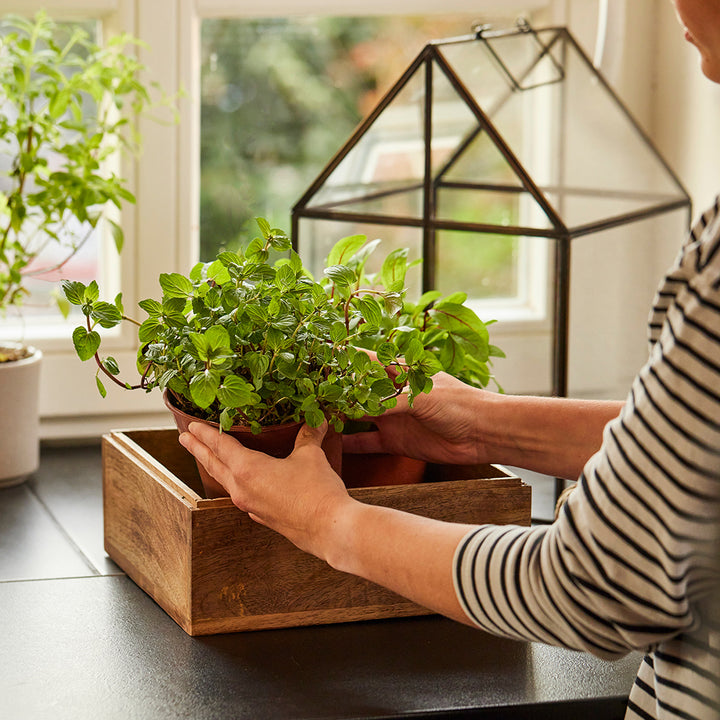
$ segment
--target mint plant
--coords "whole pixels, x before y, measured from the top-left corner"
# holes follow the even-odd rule
[[[26,279],[60,271],[85,243],[104,216],[109,222],[118,251],[123,247],[122,229],[107,213],[108,208],[134,202],[126,180],[109,171],[106,161],[121,149],[136,149],[139,138],[133,126],[134,117],[149,108],[151,87],[140,80],[145,67],[131,53],[137,42],[127,34],[111,38],[103,48],[94,44],[81,26],[71,25],[62,40],[61,28],[42,11],[31,20],[12,15],[3,19],[0,37],[0,247],[0,316],[13,306],[20,307],[29,296]],[[43,262],[41,252],[51,243],[62,249],[52,262]]]
[[[360,234],[341,239],[329,254],[324,278],[318,283],[306,270],[286,234],[258,218],[261,233],[244,250],[220,252],[213,262],[196,264],[187,276],[176,273],[162,274],[159,279],[163,296],[138,303],[147,316],[143,322],[126,317],[120,295],[112,302],[100,300],[97,283],[63,282],[66,300],[80,307],[86,322],[74,330],[73,341],[80,360],[95,359],[97,387],[104,396],[106,380],[129,389],[168,390],[179,408],[194,416],[216,422],[225,430],[236,424],[249,425],[256,434],[263,426],[301,420],[316,428],[326,418],[340,432],[346,420],[379,415],[395,404],[400,393],[407,390],[410,400],[432,388],[432,375],[443,369],[468,382],[485,387],[491,378],[490,359],[503,353],[489,343],[487,326],[467,307],[460,293],[443,299],[436,293],[426,293],[415,305],[406,301],[405,277],[410,266],[405,249],[388,254],[378,274],[365,274],[366,262],[378,245]],[[100,357],[101,336],[98,328],[112,328],[126,320],[138,326],[138,381],[132,384],[120,380],[117,362],[111,357]],[[289,252],[289,256],[270,263],[271,252]],[[396,366],[397,376],[390,379],[386,367]],[[378,359],[372,359],[365,349],[373,351]]]

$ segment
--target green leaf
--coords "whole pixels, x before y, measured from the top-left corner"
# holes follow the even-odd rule
[[[122,320],[122,315],[117,306],[108,302],[100,301],[94,303],[92,308],[91,317],[97,321],[103,328],[111,328],[117,326]]]
[[[291,246],[291,240],[283,231],[276,228],[271,229],[270,246],[274,251],[280,252],[288,250]]]
[[[158,386],[161,391],[164,391],[173,378],[177,377],[178,371],[175,369],[170,369],[165,371],[158,380]]]
[[[408,248],[401,248],[393,251],[385,258],[380,273],[380,278],[386,290],[398,292],[404,289],[405,277],[408,267],[407,258],[408,252]]]
[[[403,295],[399,292],[387,292],[382,295],[385,306],[385,311],[389,316],[393,316],[397,313],[402,310],[403,304]]]
[[[391,342],[384,342],[379,345],[376,351],[379,362],[386,366],[391,364],[397,359],[399,352],[398,346]]]
[[[359,373],[363,373],[367,371],[370,367],[371,361],[369,357],[366,353],[359,349],[355,354],[352,359],[352,365],[355,370]]]
[[[81,360],[85,361],[93,357],[99,348],[101,340],[99,333],[95,331],[88,331],[85,327],[79,326],[73,332],[72,339],[76,352]]]
[[[467,293],[461,292],[455,292],[445,297],[437,303],[437,307],[441,307],[445,305],[462,305],[467,299]]]
[[[118,253],[121,253],[124,245],[124,233],[122,227],[116,222],[109,218],[107,220],[110,225],[110,227],[115,247]]]
[[[333,403],[337,402],[343,395],[342,387],[327,381],[320,384],[318,388],[318,397],[328,402]]]
[[[439,359],[445,371],[455,376],[461,371],[465,363],[465,354],[461,346],[450,336],[443,345],[440,351]]]
[[[205,336],[201,333],[194,332],[189,334],[189,337],[195,350],[195,353],[200,361],[206,362],[209,358],[208,349],[209,351],[209,344]]]
[[[260,397],[249,383],[237,376],[229,375],[223,379],[217,390],[217,398],[222,405],[231,408],[242,408],[255,405],[260,401]]]
[[[357,281],[357,276],[355,271],[350,267],[343,265],[334,265],[329,267],[325,268],[324,273],[333,283],[340,287],[347,287]]]
[[[119,366],[115,358],[111,357],[106,357],[101,363],[110,374],[115,376],[119,375],[120,371]]]
[[[347,332],[344,322],[338,321],[331,326],[330,331],[330,338],[332,342],[336,344],[341,343],[347,338]]]
[[[371,386],[372,392],[376,394],[381,398],[390,397],[396,393],[396,389],[394,384],[390,378],[385,378],[374,381]]]
[[[271,227],[268,221],[264,218],[260,217],[256,217],[255,219],[258,226],[264,238],[267,239],[271,236]]]
[[[220,384],[220,378],[218,373],[212,370],[206,370],[193,376],[190,382],[190,390],[192,401],[200,408],[204,409],[208,407],[215,401],[218,388]]]
[[[149,316],[153,317],[157,317],[163,314],[164,309],[162,304],[156,300],[152,299],[145,299],[138,302],[139,307],[147,312]]]
[[[183,313],[187,304],[187,299],[184,297],[175,297],[171,298],[164,298],[162,304],[163,313],[167,316],[172,316]]]
[[[223,351],[230,352],[230,337],[227,330],[223,326],[215,325],[209,328],[205,333],[205,337],[207,341],[207,347],[211,353],[216,353],[219,351]]]
[[[378,327],[382,321],[382,309],[378,302],[370,295],[365,295],[359,299],[359,308],[366,322]]]
[[[440,327],[447,329],[455,338],[465,343],[472,349],[471,354],[484,363],[489,357],[489,334],[487,328],[474,312],[465,306],[450,304],[438,309],[431,310],[430,314]]]
[[[267,373],[270,363],[270,358],[266,355],[256,352],[246,354],[245,358],[246,362],[254,378],[262,378]]]
[[[441,292],[434,290],[424,293],[419,299],[416,305],[416,310],[421,311],[425,310],[429,306],[436,301],[441,297]]]
[[[292,250],[290,254],[289,262],[290,266],[294,272],[298,275],[303,273],[304,268],[303,267],[302,261],[298,253]]]
[[[230,275],[226,267],[221,261],[216,259],[208,266],[206,271],[207,279],[220,285],[224,285],[230,281]]]
[[[85,288],[84,295],[84,302],[88,303],[92,303],[98,300],[99,296],[99,290],[97,282],[94,280]]]
[[[140,342],[144,344],[153,341],[157,336],[162,327],[162,325],[156,317],[151,317],[144,321],[138,331],[138,338]]]
[[[256,303],[245,305],[244,311],[257,325],[264,325],[268,316],[268,310],[263,306]]]
[[[82,282],[63,280],[62,283],[62,288],[66,298],[72,305],[82,305],[85,301],[85,286]]]
[[[230,430],[233,426],[236,413],[234,409],[225,407],[220,415],[220,425],[222,430],[226,432]]]
[[[169,298],[186,298],[192,294],[193,290],[193,286],[190,280],[184,276],[177,273],[162,273],[159,278],[160,285],[165,296]]]
[[[405,362],[409,365],[413,365],[419,362],[424,354],[425,350],[422,343],[416,338],[412,338],[404,350],[404,356]]]
[[[343,238],[335,244],[328,255],[326,263],[327,266],[343,265],[347,264],[352,257],[367,241],[367,235],[358,234]]]
[[[295,272],[289,264],[284,264],[277,268],[276,278],[276,282],[280,288],[287,290],[293,288],[296,284],[296,276]]]
[[[325,419],[325,416],[321,409],[317,408],[312,408],[304,412],[304,418],[306,423],[311,427],[318,427],[322,424]]]
[[[96,384],[97,388],[102,398],[106,398],[107,394],[106,390],[98,375],[95,376]]]

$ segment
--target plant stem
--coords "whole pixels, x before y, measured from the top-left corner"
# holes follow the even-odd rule
[[[143,388],[143,381],[137,385],[128,386],[128,384],[123,382],[110,373],[104,365],[100,357],[98,352],[95,352],[94,357],[96,363],[99,369],[113,382],[124,389],[138,389]],[[86,320],[88,331],[91,332],[93,328],[91,324],[90,317],[86,315]]]

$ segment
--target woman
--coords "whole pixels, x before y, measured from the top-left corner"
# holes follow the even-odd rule
[[[238,507],[337,569],[367,578],[447,616],[509,637],[548,642],[613,658],[635,648],[647,651],[629,699],[627,718],[718,717],[716,664],[720,653],[720,623],[717,612],[720,509],[720,214],[717,203],[694,227],[675,264],[661,284],[650,321],[650,357],[635,380],[625,403],[505,396],[470,388],[444,374],[437,377],[433,391],[376,419],[379,432],[347,438],[346,449],[356,452],[390,451],[438,462],[509,464],[580,481],[554,525],[530,528],[463,525],[439,522],[351,500],[319,448],[325,429],[302,428],[292,455],[283,461],[247,450],[227,436],[195,423],[180,439],[228,491]],[[720,2],[716,0],[674,0],[687,39],[698,47],[703,74],[720,83]]]

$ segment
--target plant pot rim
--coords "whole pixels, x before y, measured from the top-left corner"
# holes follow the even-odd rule
[[[0,368],[10,366],[17,367],[18,365],[29,364],[39,361],[42,357],[42,351],[32,345],[16,341],[0,340],[0,350],[4,348],[9,349],[20,349],[25,348],[29,354],[25,357],[14,360],[8,360],[0,362]]]
[[[173,404],[171,392],[166,389],[163,393],[163,399],[166,405],[171,412],[182,416],[190,422],[194,421],[209,425],[215,428],[220,428],[220,423],[204,419],[191,415],[182,410]],[[262,426],[261,433],[272,432],[278,432],[304,424],[299,421],[292,421],[279,424]],[[243,424],[232,425],[228,432],[251,432],[249,425]]]

